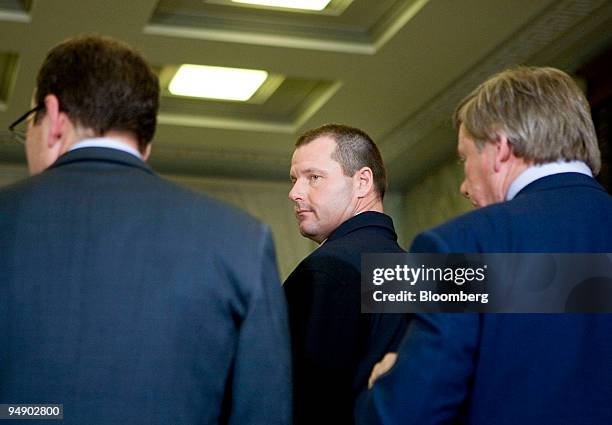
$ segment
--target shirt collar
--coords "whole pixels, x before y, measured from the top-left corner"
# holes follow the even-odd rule
[[[552,175],[562,173],[580,173],[591,177],[593,176],[591,171],[587,164],[581,161],[570,161],[568,162],[560,161],[559,162],[540,164],[531,166],[521,173],[512,183],[509,188],[506,197],[507,202],[512,199],[524,188],[528,185],[541,178]]]
[[[93,147],[97,147],[108,148],[122,151],[130,154],[142,160],[142,156],[137,150],[130,146],[115,139],[104,137],[94,138],[85,139],[71,146],[67,151],[72,151],[77,149]]]

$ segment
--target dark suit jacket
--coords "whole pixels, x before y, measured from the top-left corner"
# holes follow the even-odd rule
[[[290,351],[285,302],[277,273],[272,241],[267,227],[239,211],[159,178],[146,164],[124,152],[102,148],[81,148],[67,153],[43,173],[0,191],[0,403],[64,403],[64,424],[286,424],[290,422]]]
[[[397,364],[377,381],[369,395],[361,398],[356,413],[360,423],[415,424],[530,425],[553,424],[612,425],[612,314],[433,314],[415,316],[400,349]],[[420,252],[612,252],[612,199],[594,179],[577,173],[563,173],[539,179],[524,188],[513,200],[476,210],[422,234],[415,239],[411,251]]]
[[[294,423],[313,425],[335,424],[340,425],[353,423],[352,414],[354,398],[357,390],[365,386],[373,365],[388,351],[396,347],[405,329],[406,319],[404,315],[360,314],[360,302],[361,254],[371,252],[405,252],[399,247],[391,218],[385,214],[374,212],[364,212],[346,221],[333,232],[326,241],[302,262],[287,279],[284,286],[288,302],[294,366]]]

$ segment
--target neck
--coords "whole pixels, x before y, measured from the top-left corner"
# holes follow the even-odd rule
[[[498,194],[500,202],[506,199],[506,196],[511,185],[517,177],[533,164],[526,161],[521,158],[515,158],[515,160],[509,165],[509,169],[504,178],[502,182],[501,189],[501,193]]]
[[[74,145],[86,139],[99,137],[110,138],[118,142],[126,145],[142,153],[140,150],[138,143],[131,134],[123,132],[110,131],[100,135],[95,135],[92,130],[87,129],[87,130],[80,129],[74,131],[66,140],[63,145],[61,154],[65,153]]]
[[[363,198],[359,198],[359,199],[354,212],[354,216],[364,212],[371,211],[383,213],[384,212],[383,207],[382,199],[378,196],[368,196]]]

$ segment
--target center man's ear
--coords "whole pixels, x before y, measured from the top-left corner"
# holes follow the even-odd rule
[[[367,167],[363,167],[356,171],[355,176],[357,187],[357,196],[361,198],[366,196],[373,190],[374,182],[373,172],[372,172],[371,168],[366,166]]]
[[[142,157],[143,161],[147,161],[151,153],[152,145],[153,144],[149,143],[148,143],[145,148],[143,153],[142,151]]]

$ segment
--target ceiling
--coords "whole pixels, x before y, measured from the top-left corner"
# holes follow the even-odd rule
[[[488,75],[519,63],[556,66],[571,72],[612,45],[612,0],[334,0],[329,11],[319,14],[239,6],[225,0],[0,0],[0,162],[24,163],[23,148],[10,142],[6,127],[29,107],[36,73],[48,49],[67,37],[84,33],[99,33],[121,38],[142,52],[159,72],[184,63],[268,70],[275,78],[265,97],[244,103],[172,97],[162,83],[163,94],[151,161],[154,168],[163,173],[269,180],[286,180],[295,138],[303,131],[331,121],[361,127],[377,141],[389,170],[392,190],[405,190],[454,154],[455,136],[449,118],[455,104]]]

